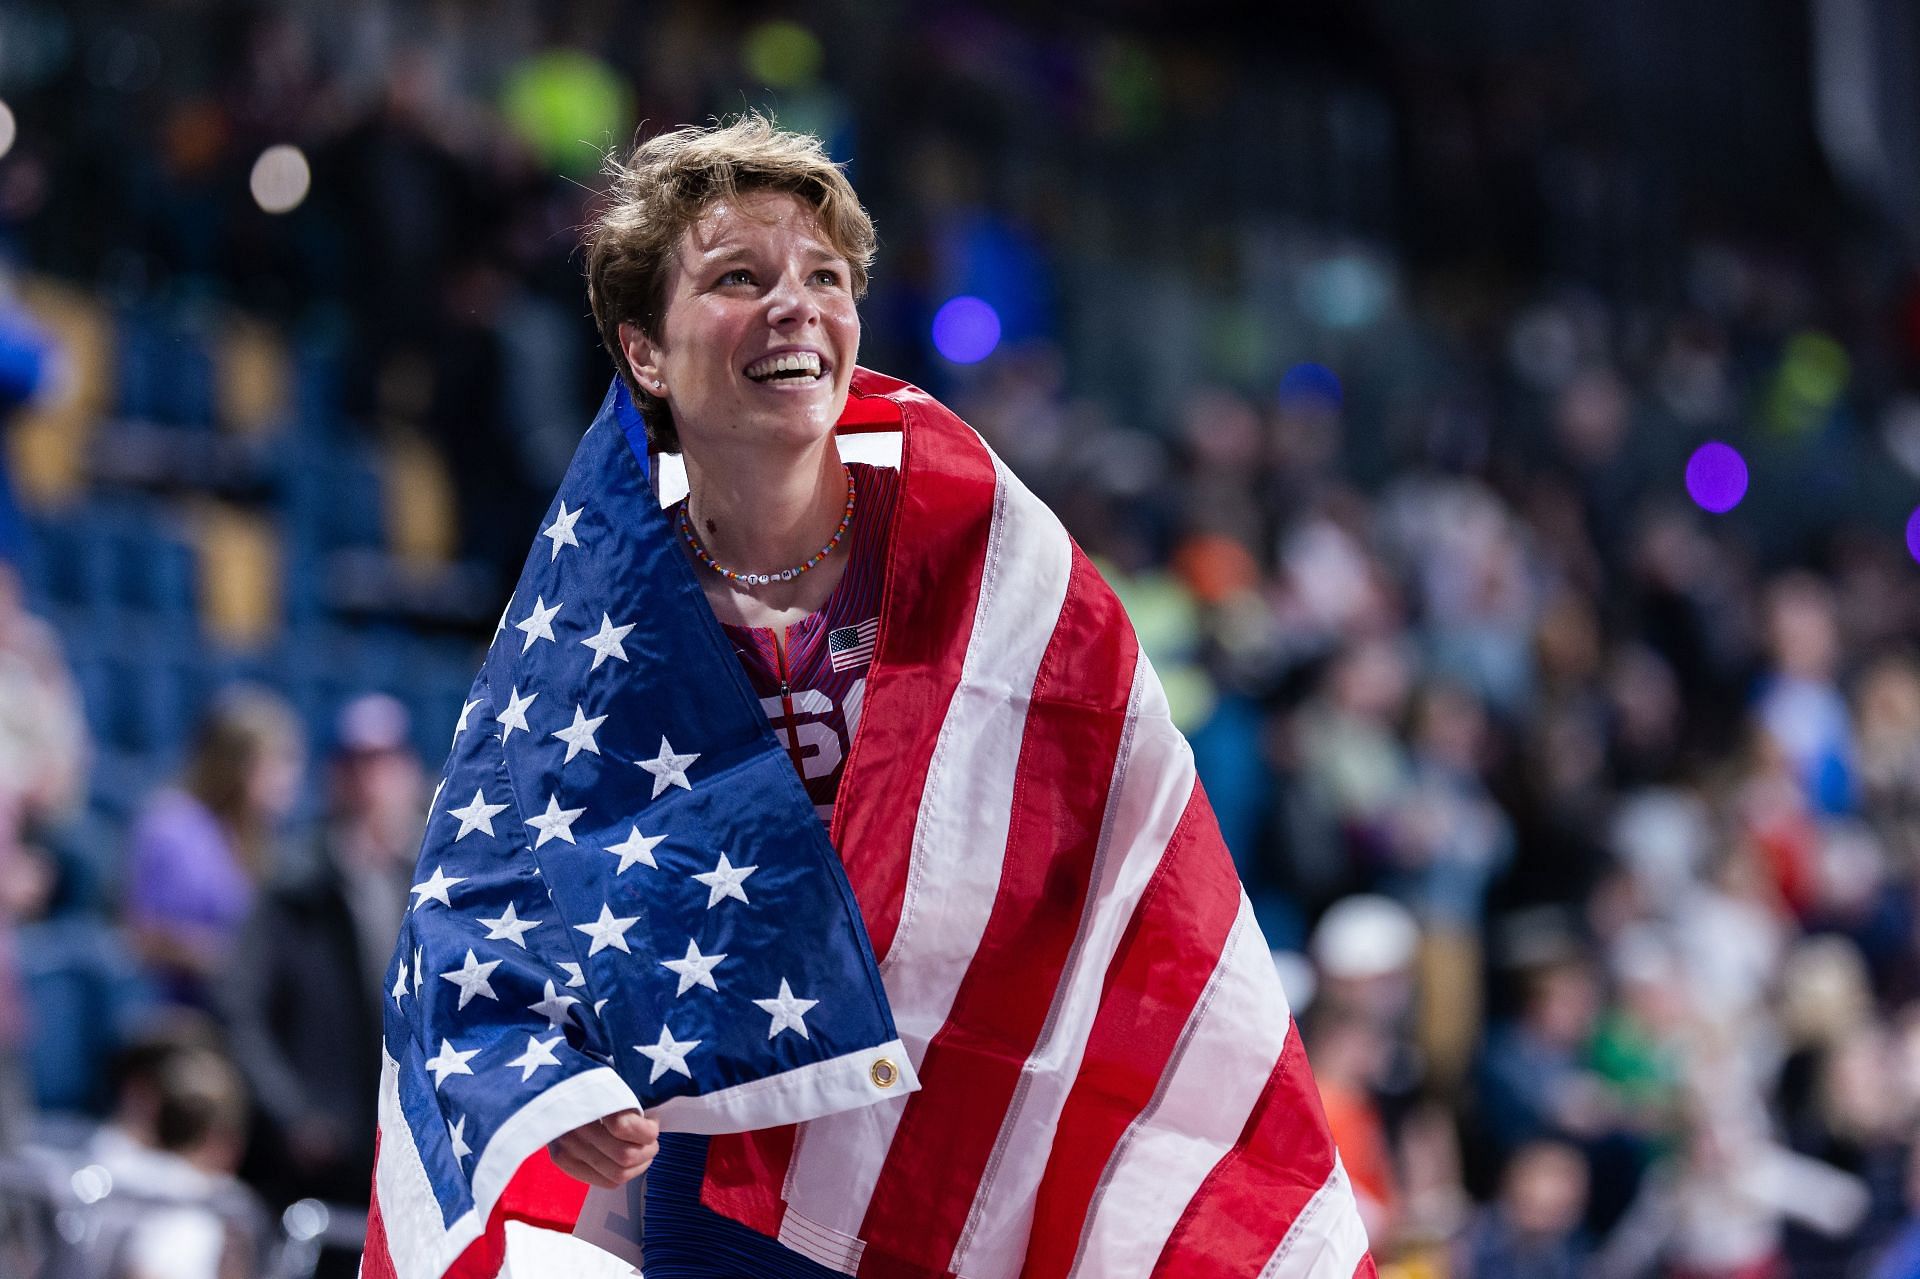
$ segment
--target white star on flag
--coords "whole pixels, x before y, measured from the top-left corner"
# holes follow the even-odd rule
[[[475,699],[465,702],[457,721],[454,735],[456,739],[466,730],[470,714],[473,709],[481,705],[484,699]]]
[[[666,836],[643,836],[635,826],[630,828],[630,835],[617,844],[608,847],[604,851],[619,856],[620,862],[614,874],[622,874],[634,864],[641,864],[658,869],[653,850],[665,840]]]
[[[546,1066],[556,1066],[560,1064],[553,1051],[554,1047],[564,1041],[564,1036],[557,1036],[543,1043],[534,1034],[529,1034],[527,1046],[521,1056],[506,1063],[508,1067],[517,1066],[522,1068],[522,1083],[529,1081],[537,1069]]]
[[[580,964],[563,961],[557,961],[557,966],[569,975],[566,984],[567,989],[584,987],[586,983]]]
[[[691,786],[685,771],[700,757],[698,753],[675,754],[667,738],[663,736],[659,755],[653,760],[639,760],[636,764],[655,776],[651,798],[658,798],[669,785],[676,785],[690,792]]]
[[[605,1006],[609,1001],[606,997],[594,1002],[593,1011],[597,1018],[601,1015]]]
[[[501,614],[497,622],[494,634],[496,640],[503,631],[513,603],[517,597],[517,593],[510,595],[509,599],[504,606]]]
[[[560,1030],[568,1023],[570,1007],[580,1002],[577,998],[556,992],[554,985],[550,979],[545,982],[543,1000],[527,1007],[547,1020],[551,1029]]]
[[[490,986],[488,979],[491,973],[503,961],[495,960],[480,963],[472,949],[466,952],[465,962],[461,968],[439,974],[442,978],[454,984],[461,991],[456,1010],[463,1009],[477,995],[496,1000],[497,996]]]
[[[398,969],[394,986],[390,993],[397,1007],[408,993],[408,979],[409,973],[408,966],[403,957]]]
[[[466,1116],[461,1116],[458,1121],[449,1123],[449,1130],[452,1146],[452,1150],[458,1160],[473,1154],[470,1147],[464,1140],[464,1126],[466,1122]]]
[[[544,596],[537,596],[535,605],[531,614],[515,624],[516,629],[522,631],[526,638],[523,644],[523,654],[527,652],[537,640],[544,639],[550,642],[556,641],[551,624],[564,604],[559,602],[550,607],[544,605]]]
[[[524,934],[545,921],[520,919],[517,915],[515,905],[509,901],[503,914],[496,918],[480,917],[478,921],[489,928],[487,941],[505,940],[525,949]]]
[[[567,743],[568,748],[563,763],[570,762],[583,750],[597,755],[601,753],[594,736],[598,728],[608,717],[604,715],[591,718],[585,717],[581,706],[576,704],[573,721],[569,726],[555,731],[550,735]]]
[[[525,823],[540,832],[535,844],[536,850],[553,838],[557,837],[572,845],[575,841],[570,826],[585,812],[585,807],[568,810],[561,809],[556,795],[550,795],[549,803],[545,812],[533,819],[527,819]]]
[[[449,1040],[443,1038],[440,1053],[424,1063],[425,1068],[433,1073],[437,1090],[447,1076],[457,1074],[470,1075],[474,1073],[467,1062],[481,1050],[456,1050]]]
[[[428,813],[429,818],[436,807],[444,790],[447,779],[443,777],[436,785],[429,802]]]
[[[541,535],[550,539],[552,543],[550,561],[556,560],[559,551],[563,545],[580,546],[575,530],[575,526],[585,506],[569,512],[563,499],[559,506],[559,513],[553,524],[542,531]]]
[[[456,843],[478,828],[491,837],[495,835],[492,819],[497,814],[506,810],[508,805],[504,803],[490,804],[486,800],[482,789],[477,788],[470,804],[461,808],[447,810],[448,815],[458,819],[460,827],[454,838]]]
[[[595,635],[580,640],[582,645],[590,648],[595,654],[590,670],[597,670],[609,656],[624,662],[629,661],[620,642],[635,628],[635,623],[617,627],[611,623],[609,614],[603,613],[600,629]]]
[[[525,716],[526,711],[540,694],[536,692],[530,694],[523,699],[518,695],[517,686],[510,690],[509,704],[496,718],[497,722],[506,725],[501,737],[502,743],[511,736],[511,732],[517,728],[523,731],[531,731]]]
[[[655,1045],[634,1045],[636,1051],[646,1056],[653,1062],[648,1083],[656,1082],[666,1071],[675,1071],[691,1079],[691,1070],[686,1066],[685,1056],[693,1049],[699,1046],[701,1040],[676,1041],[664,1023],[658,1041]]]
[[[423,980],[422,966],[424,947],[416,947],[414,954],[412,966],[412,990],[415,996],[419,994]]]
[[[803,1039],[811,1039],[803,1018],[805,1013],[818,1004],[819,1000],[801,999],[794,997],[787,979],[782,977],[778,994],[774,998],[752,1000],[755,1005],[772,1016],[772,1021],[766,1038],[771,1039],[785,1029],[796,1029]]]
[[[724,953],[702,955],[694,940],[690,938],[685,956],[678,960],[661,961],[661,965],[676,973],[680,977],[676,993],[676,999],[697,984],[717,992],[718,988],[712,974],[714,967],[728,956]]]
[[[416,909],[423,905],[429,900],[435,900],[450,907],[448,891],[454,885],[465,881],[465,877],[447,877],[443,868],[436,867],[429,880],[413,885],[410,891],[416,898],[414,905]]]
[[[590,924],[573,925],[575,929],[582,932],[592,939],[589,954],[589,958],[610,946],[625,953],[632,954],[623,935],[637,921],[639,917],[614,917],[608,904],[604,903],[598,920]]]
[[[757,865],[738,867],[731,865],[726,853],[721,852],[717,866],[713,871],[695,874],[691,877],[709,887],[707,909],[711,909],[724,899],[733,898],[750,905],[749,900],[742,887],[743,881],[757,870]]]

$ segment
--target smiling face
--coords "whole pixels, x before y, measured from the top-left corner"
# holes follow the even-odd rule
[[[682,446],[697,455],[739,447],[797,449],[827,437],[844,409],[861,333],[848,263],[824,238],[813,210],[796,195],[761,190],[713,204],[682,234],[666,284],[666,302],[657,334],[652,339],[630,324],[620,326],[622,346],[643,387],[668,401]]]

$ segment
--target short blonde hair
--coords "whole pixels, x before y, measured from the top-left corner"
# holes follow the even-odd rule
[[[754,111],[728,124],[683,127],[640,143],[624,161],[613,156],[606,167],[612,181],[607,203],[586,227],[582,237],[589,300],[603,342],[641,412],[655,451],[678,452],[679,442],[667,401],[648,392],[635,376],[620,339],[620,325],[630,323],[657,342],[667,302],[666,285],[680,238],[712,205],[747,191],[777,191],[795,195],[815,210],[823,237],[849,264],[854,298],[865,295],[876,244],[874,225],[840,168],[828,158],[818,137],[778,128],[771,119]]]

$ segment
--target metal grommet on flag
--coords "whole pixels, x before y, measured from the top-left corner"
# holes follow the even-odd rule
[[[876,1060],[871,1067],[870,1076],[874,1084],[883,1089],[890,1088],[899,1080],[899,1070],[890,1059],[882,1057]]]

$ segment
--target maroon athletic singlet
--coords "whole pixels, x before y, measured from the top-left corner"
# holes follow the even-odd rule
[[[723,625],[775,732],[800,775],[822,821],[830,823],[834,798],[857,724],[878,623],[888,535],[898,491],[899,471],[855,463],[849,465],[855,488],[855,516],[843,545],[848,561],[843,576],[821,608],[783,629]]]

